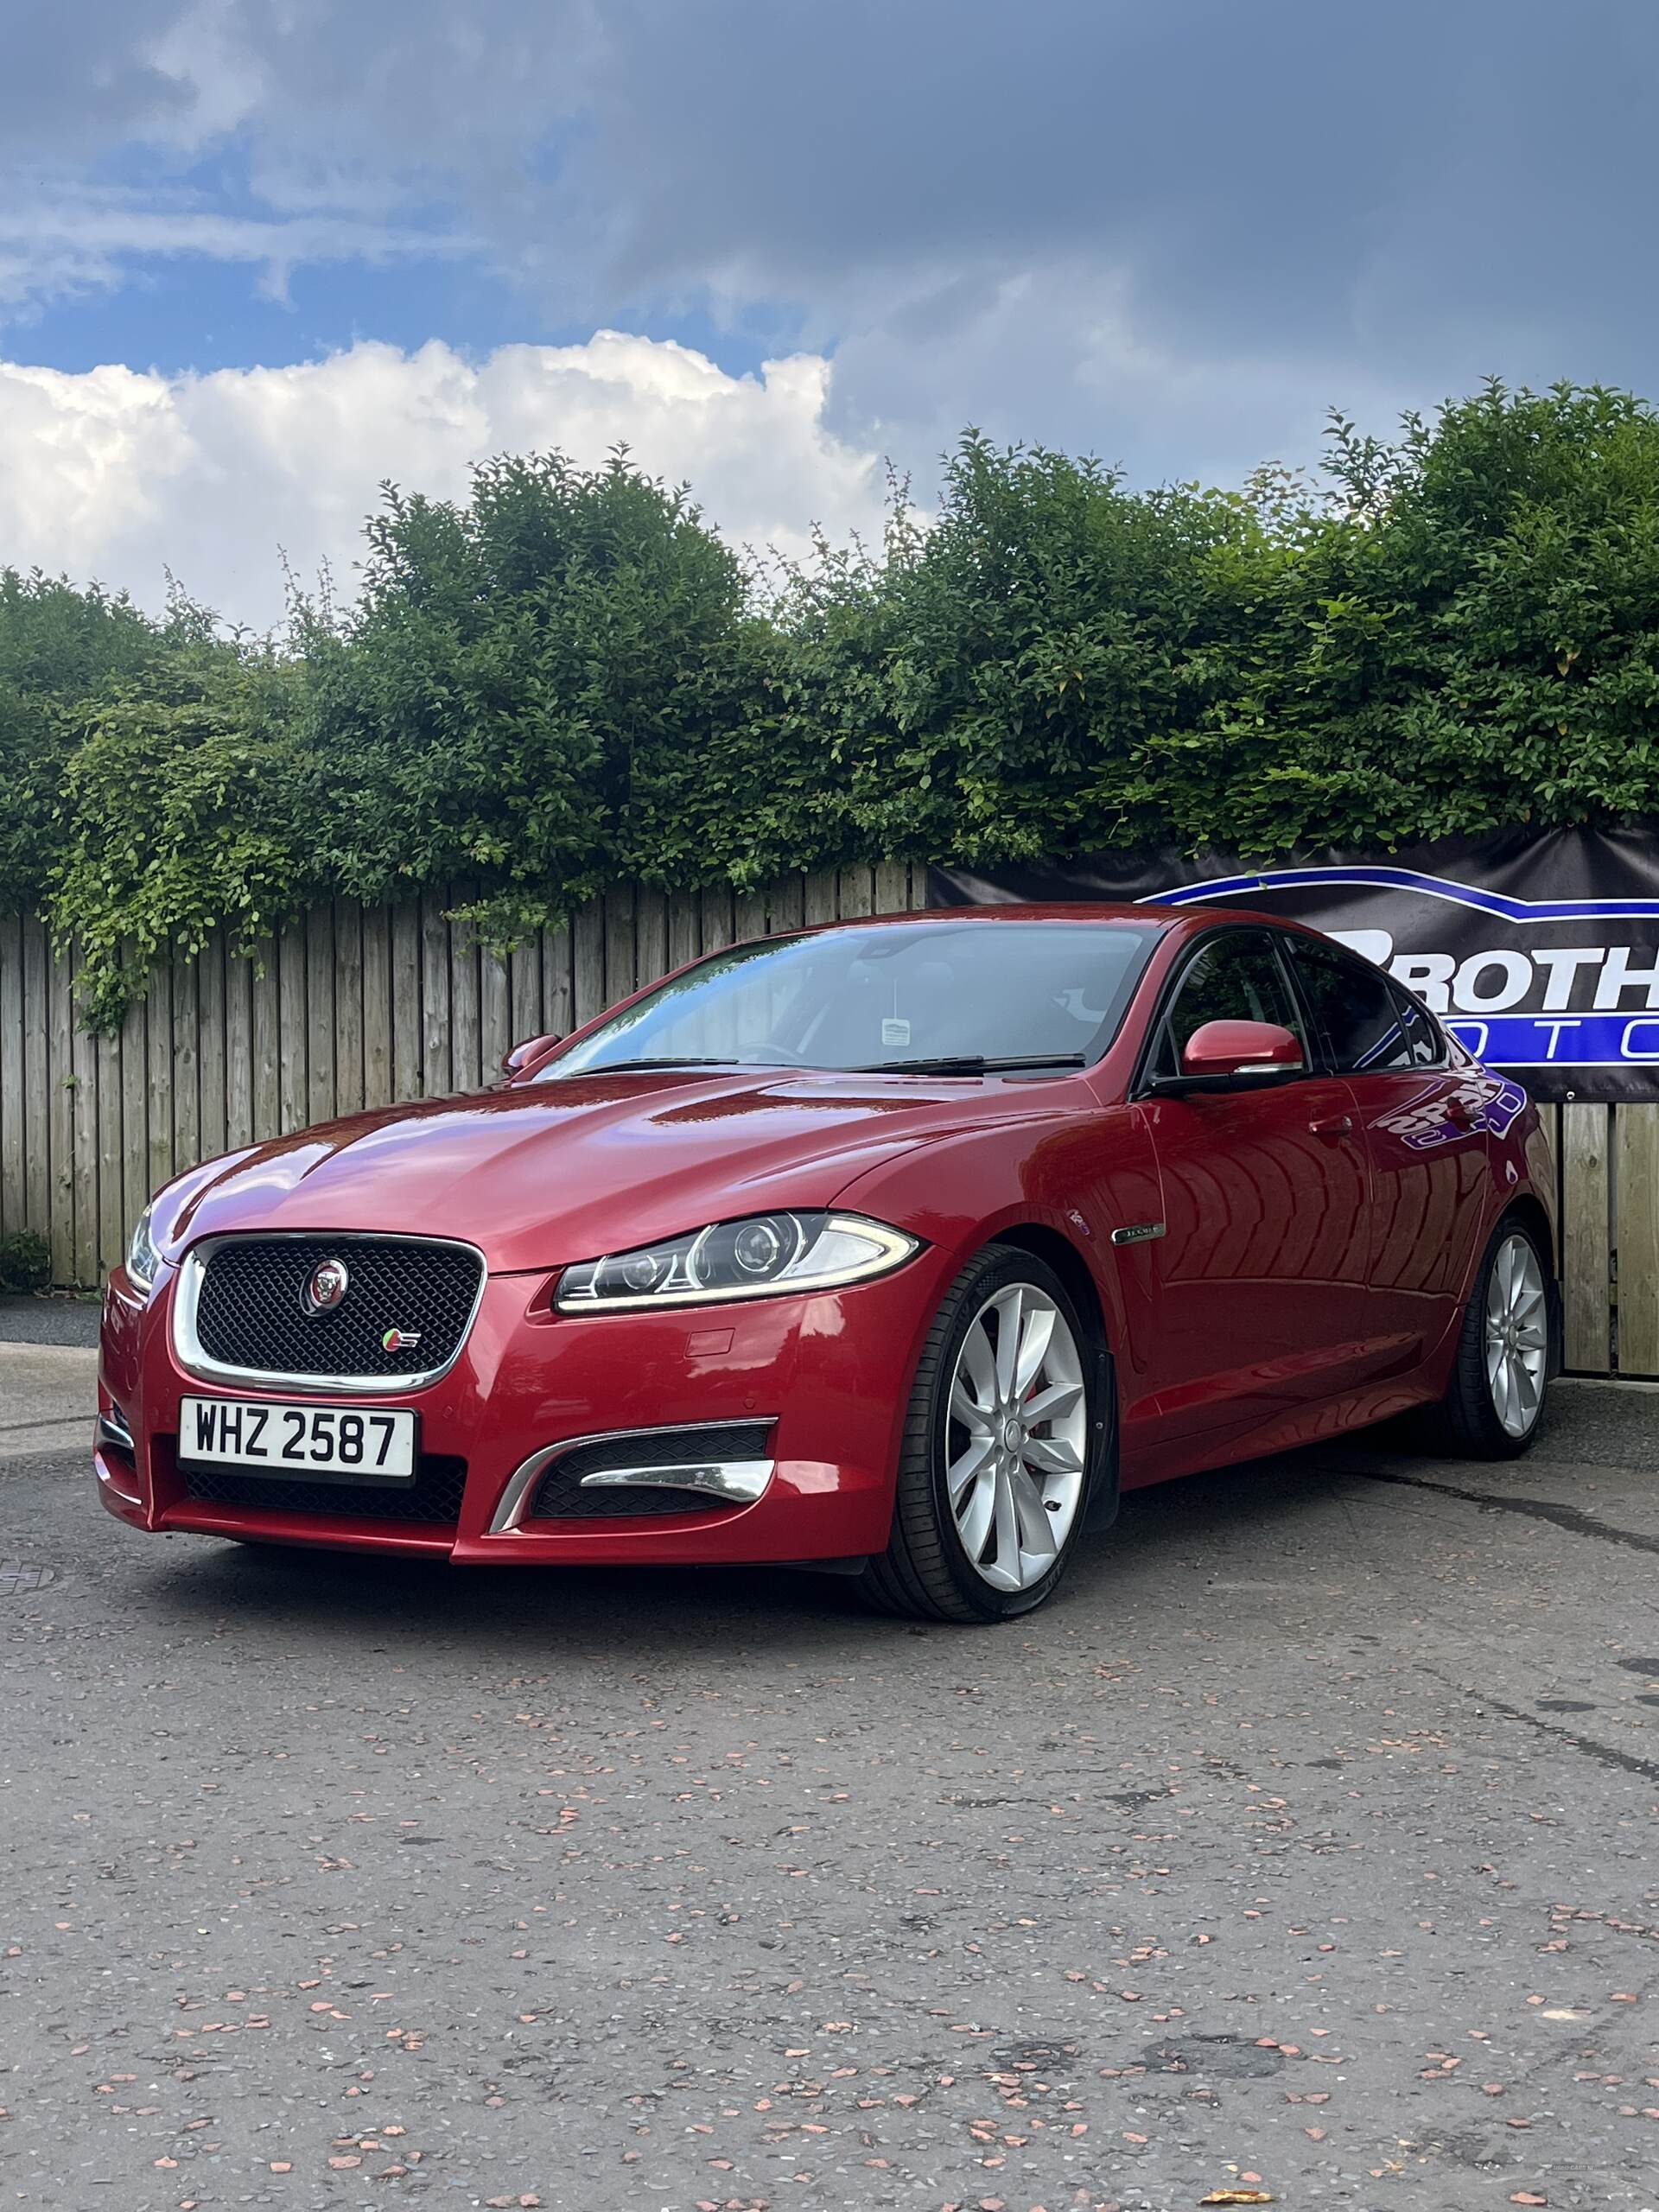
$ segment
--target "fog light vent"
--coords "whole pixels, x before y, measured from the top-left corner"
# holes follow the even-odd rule
[[[110,1408],[99,1415],[96,1425],[96,1441],[99,1447],[131,1461],[136,1459],[135,1444],[130,1424],[120,1408],[111,1403]]]
[[[773,1464],[767,1452],[773,1421],[767,1420],[639,1431],[578,1441],[552,1455],[537,1485],[525,1519],[532,1521],[645,1516],[734,1510],[755,1501],[771,1480]]]

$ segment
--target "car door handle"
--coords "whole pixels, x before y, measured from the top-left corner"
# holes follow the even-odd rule
[[[1313,1119],[1309,1125],[1311,1133],[1326,1141],[1333,1141],[1352,1134],[1354,1124],[1351,1115],[1344,1114]]]

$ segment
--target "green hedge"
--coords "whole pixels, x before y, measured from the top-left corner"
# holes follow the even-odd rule
[[[1152,842],[1218,842],[1263,857],[1311,840],[1379,847],[1524,820],[1554,825],[1659,811],[1659,419],[1643,401],[1601,388],[1510,393],[1497,384],[1382,442],[1336,419],[1320,483],[1267,470],[1240,493],[1182,486],[1138,493],[1096,463],[963,438],[927,528],[897,505],[886,542],[757,579],[690,502],[618,458],[588,472],[555,454],[491,461],[461,506],[391,491],[368,526],[363,595],[348,615],[301,602],[281,642],[230,642],[186,602],[152,623],[119,598],[9,573],[0,591],[0,906],[39,906],[86,945],[86,1013],[96,1026],[116,1020],[156,954],[191,950],[221,922],[244,944],[323,895],[385,900],[458,875],[484,887],[475,912],[493,943],[555,918],[611,881],[753,883],[790,868],[883,857],[1002,860]]]

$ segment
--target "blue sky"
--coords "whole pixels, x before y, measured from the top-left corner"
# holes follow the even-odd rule
[[[10,22],[0,99],[0,560],[99,574],[153,601],[167,563],[238,618],[263,623],[280,610],[279,541],[302,570],[327,559],[343,572],[378,473],[440,492],[464,491],[467,461],[508,442],[563,443],[584,459],[628,436],[652,466],[691,477],[734,534],[798,548],[815,518],[838,531],[874,523],[888,456],[928,495],[938,453],[964,426],[1096,452],[1139,480],[1236,480],[1266,459],[1313,460],[1329,404],[1377,429],[1487,375],[1655,384],[1654,214],[1659,14],[1647,0],[1396,0],[1386,10],[1274,0],[60,0]]]

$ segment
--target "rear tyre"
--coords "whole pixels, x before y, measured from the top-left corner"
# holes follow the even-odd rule
[[[1440,1433],[1460,1456],[1493,1459],[1518,1457],[1530,1447],[1540,1427],[1547,1389],[1550,1353],[1547,1264],[1535,1234],[1524,1222],[1511,1215],[1500,1222],[1489,1242],[1468,1300],[1450,1387],[1438,1410]]]
[[[943,1300],[922,1351],[901,1445],[893,1531],[887,1552],[871,1560],[859,1580],[862,1596],[879,1610],[912,1618],[975,1624],[1017,1618],[1045,1602],[1058,1585],[1115,1443],[1109,1358],[1052,1268],[1020,1249],[991,1244],[961,1272]]]

